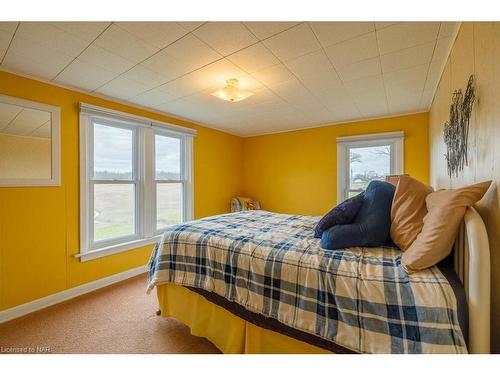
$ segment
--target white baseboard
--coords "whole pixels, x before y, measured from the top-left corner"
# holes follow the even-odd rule
[[[90,292],[104,287],[127,279],[141,274],[147,272],[147,265],[142,266],[116,274],[81,285],[20,305],[1,311],[0,312],[0,323],[8,321],[36,311]]]

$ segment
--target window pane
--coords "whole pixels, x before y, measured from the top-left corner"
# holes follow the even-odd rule
[[[385,145],[383,146],[378,146],[358,148],[349,148],[349,157],[350,161],[349,166],[349,174],[350,178],[349,183],[349,190],[365,189],[371,180],[384,180],[386,176],[390,174],[391,146],[389,145]],[[354,196],[353,192],[349,192],[349,196]]]
[[[131,180],[133,177],[133,130],[120,128],[94,123],[94,179],[113,180]]]
[[[94,241],[108,240],[112,238],[133,235],[135,232],[135,188],[133,184],[95,184],[94,189]]]
[[[170,225],[177,224],[182,222],[182,183],[157,183],[157,229],[160,229]]]
[[[349,191],[348,194],[348,198],[351,198],[361,193],[361,191]]]
[[[179,138],[175,138],[159,135],[155,135],[155,159],[156,179],[165,180],[180,180],[181,176],[181,170],[180,151],[181,141]]]

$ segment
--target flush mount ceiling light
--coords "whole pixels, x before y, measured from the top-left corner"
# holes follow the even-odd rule
[[[231,78],[226,81],[227,85],[223,88],[212,93],[211,95],[215,96],[226,101],[233,102],[237,102],[242,100],[254,94],[249,91],[242,90],[238,88],[239,82],[237,78]]]

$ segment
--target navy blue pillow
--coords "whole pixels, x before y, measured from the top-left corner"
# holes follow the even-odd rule
[[[340,204],[335,207],[325,215],[321,219],[316,226],[314,232],[315,233],[314,238],[321,238],[323,232],[334,225],[344,224],[351,223],[354,219],[360,208],[363,202],[364,192],[361,193],[353,197],[346,200]]]
[[[370,247],[383,246],[389,237],[391,221],[391,211],[392,201],[395,190],[395,186],[386,182],[374,180],[370,182],[365,192],[363,202],[361,207],[353,222],[349,224],[336,225],[323,233],[322,238],[322,247],[330,250],[341,249],[349,247],[362,246]]]

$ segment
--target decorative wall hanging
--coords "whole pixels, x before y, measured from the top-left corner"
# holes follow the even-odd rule
[[[448,176],[458,176],[459,172],[463,170],[464,165],[468,165],[468,143],[469,121],[475,99],[474,79],[472,75],[468,79],[467,87],[464,95],[460,89],[453,92],[452,101],[450,108],[450,118],[444,125],[443,137],[447,148],[445,156],[447,163]]]

